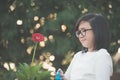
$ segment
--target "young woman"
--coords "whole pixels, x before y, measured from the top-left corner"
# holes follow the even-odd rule
[[[61,69],[60,73],[61,72],[62,80],[110,80],[110,76],[112,75],[113,71],[113,66],[111,57],[107,50],[108,47],[110,42],[109,37],[109,26],[107,22],[104,17],[100,14],[92,13],[90,13],[83,16],[79,19],[78,20],[76,24],[76,35],[78,38],[80,42],[84,48],[84,50],[77,52],[74,56],[68,68],[65,73],[64,75]]]

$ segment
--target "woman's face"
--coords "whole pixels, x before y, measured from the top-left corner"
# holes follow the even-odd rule
[[[93,51],[94,47],[94,34],[92,28],[89,23],[90,22],[84,21],[82,21],[79,26],[78,29],[79,32],[81,33],[78,37],[80,41],[83,46],[84,47],[88,48],[88,51]]]

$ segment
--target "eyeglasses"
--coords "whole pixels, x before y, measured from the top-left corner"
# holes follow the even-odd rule
[[[76,31],[76,35],[78,38],[80,34],[82,37],[86,36],[86,32],[90,30],[93,30],[91,29],[81,29],[83,30]]]

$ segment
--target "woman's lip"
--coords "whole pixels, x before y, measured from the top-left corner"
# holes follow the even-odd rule
[[[85,39],[80,39],[81,42],[85,41]]]

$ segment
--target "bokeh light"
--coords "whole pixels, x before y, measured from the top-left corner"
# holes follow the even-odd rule
[[[67,30],[67,26],[65,25],[61,25],[62,32],[65,32]]]
[[[54,61],[55,60],[55,56],[53,55],[52,55],[49,57],[50,61]]]
[[[27,49],[27,53],[29,54],[33,53],[32,52],[33,47],[31,46],[30,45]]]
[[[19,21],[18,19],[16,23],[18,24],[16,25],[22,25],[23,23],[23,21],[19,19]]]
[[[42,47],[45,47],[45,43],[46,42],[42,41],[38,44]]]
[[[38,21],[39,19],[39,17],[38,16],[34,16],[34,21]]]

